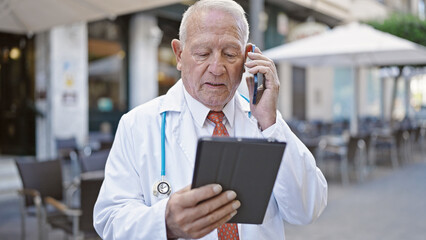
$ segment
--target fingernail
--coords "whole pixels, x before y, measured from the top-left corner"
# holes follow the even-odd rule
[[[241,205],[240,201],[236,200],[238,201],[235,201],[232,205],[232,206],[234,210],[240,207]]]
[[[235,211],[231,213],[231,217],[235,216],[237,213],[237,211]]]
[[[233,191],[228,191],[227,196],[228,200],[232,200],[235,199],[236,195],[237,194]]]
[[[213,190],[216,194],[221,192],[222,190],[222,189],[221,185],[217,184],[213,187]]]

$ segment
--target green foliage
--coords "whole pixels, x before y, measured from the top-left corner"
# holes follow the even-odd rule
[[[421,45],[426,46],[426,20],[421,20],[418,16],[403,14],[394,14],[389,17],[383,21],[371,21],[366,23],[377,29],[386,32],[411,41],[417,43]]]

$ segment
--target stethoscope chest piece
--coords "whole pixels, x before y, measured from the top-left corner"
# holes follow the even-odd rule
[[[156,197],[168,197],[170,194],[172,189],[170,183],[164,179],[163,179],[160,181],[156,182],[153,186],[153,195]]]

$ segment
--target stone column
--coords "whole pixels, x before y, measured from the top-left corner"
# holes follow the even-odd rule
[[[130,22],[129,51],[129,108],[131,109],[158,96],[158,46],[161,40],[162,34],[161,30],[158,27],[156,17],[144,14],[140,14],[133,16]]]
[[[55,138],[68,138],[75,137],[80,146],[85,145],[88,135],[88,58],[87,27],[85,23],[78,23],[78,24],[56,27],[46,32],[42,33],[36,35],[36,104],[43,113],[45,118],[38,117],[36,125],[36,154],[38,158],[43,159],[52,158],[56,156]]]

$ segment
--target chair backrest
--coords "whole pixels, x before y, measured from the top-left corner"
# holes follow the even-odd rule
[[[80,184],[81,194],[81,203],[80,207],[82,211],[82,215],[80,217],[80,229],[84,232],[95,232],[93,225],[93,209],[99,193],[104,178],[103,176],[103,172],[92,172],[86,173],[81,174],[81,180]]]
[[[99,132],[90,132],[89,135],[89,145],[93,150],[97,150],[110,149],[112,145],[114,139],[112,134],[111,133]]]
[[[50,196],[58,200],[63,200],[63,185],[61,161],[57,159],[58,160],[38,161],[23,161],[15,160],[16,165],[21,179],[22,180],[23,188],[28,189],[33,189],[39,191],[42,199],[46,196]],[[25,202],[26,206],[30,206],[34,205],[32,198],[27,197]]]
[[[78,151],[78,147],[77,142],[75,137],[70,137],[72,138],[65,138],[63,139],[57,138],[55,142],[56,142],[56,148],[61,159],[68,159],[69,157],[70,152],[74,151],[76,152]]]
[[[112,148],[113,142],[111,141],[103,141],[105,142],[100,142],[100,150],[110,150]]]
[[[395,138],[398,149],[402,145],[405,139],[405,135],[408,135],[409,137],[409,132],[406,130],[402,129],[398,129],[394,131],[393,134]]]
[[[91,153],[91,155],[87,156],[81,156],[80,160],[81,170],[83,172],[88,172],[93,171],[104,170],[105,169],[105,165],[110,151],[109,149],[105,149],[105,150],[96,151]]]
[[[347,152],[347,156],[349,161],[354,161],[355,156],[358,148],[358,141],[361,139],[358,137],[351,136],[349,139],[347,147],[348,147]]]

